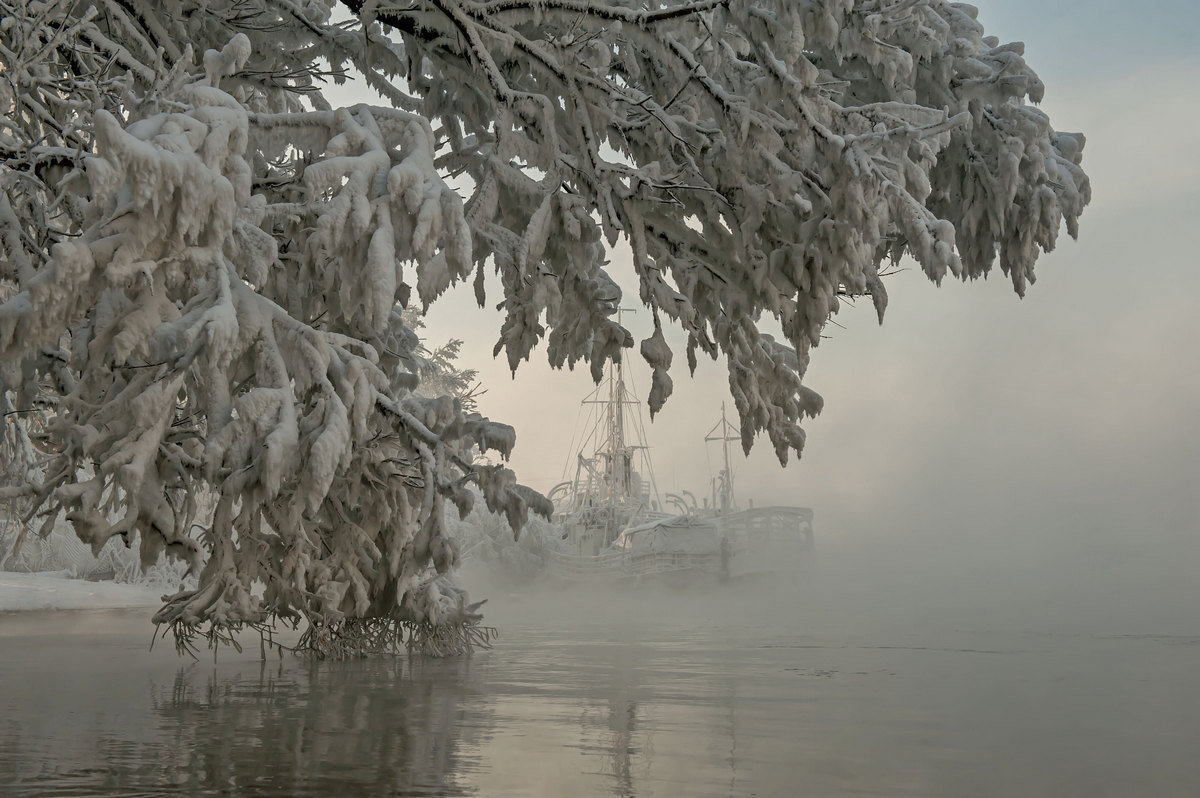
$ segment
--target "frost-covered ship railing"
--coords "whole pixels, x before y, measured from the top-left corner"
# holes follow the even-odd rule
[[[553,550],[549,553],[548,566],[552,574],[567,581],[604,581],[683,573],[727,577],[786,570],[798,564],[797,560],[813,550],[812,511],[807,508],[764,506],[722,516],[676,516],[629,528],[618,539],[613,547],[593,557]]]
[[[629,573],[626,553],[622,552],[606,553],[594,556],[578,555],[555,551],[549,551],[548,565],[552,572],[564,578],[576,578],[584,580],[595,577],[606,579],[623,576]]]
[[[777,506],[753,508],[716,519],[718,527],[725,536],[754,538],[766,536],[774,540],[792,542],[800,549],[811,550],[814,546],[814,537],[812,525],[813,511],[809,508]]]

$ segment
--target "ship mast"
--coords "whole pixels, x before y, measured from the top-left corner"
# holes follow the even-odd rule
[[[706,442],[720,440],[722,445],[723,469],[713,483],[712,505],[715,512],[722,514],[737,510],[736,502],[734,494],[734,477],[732,468],[730,463],[728,443],[732,440],[741,440],[736,430],[726,419],[726,405],[722,403],[720,420],[709,432],[705,438]]]
[[[629,494],[628,464],[629,454],[625,442],[624,419],[624,386],[622,364],[617,360],[613,365],[610,373],[609,400],[607,408],[609,435],[609,445],[607,454],[610,477],[611,499],[615,502],[618,498]]]
[[[567,516],[574,514],[581,552],[594,543],[606,547],[631,520],[643,518],[645,512],[657,512],[661,503],[645,439],[645,431],[637,409],[640,404],[628,386],[622,362],[615,358],[605,367],[606,380],[581,402],[595,408],[589,415],[586,432],[577,449],[573,444],[574,479],[561,481],[548,494],[560,514]],[[587,530],[595,530],[602,526],[604,530],[599,535]],[[564,466],[563,477],[567,476],[569,464]]]

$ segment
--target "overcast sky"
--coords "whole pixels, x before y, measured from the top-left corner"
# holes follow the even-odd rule
[[[1044,106],[1056,129],[1086,133],[1085,167],[1093,181],[1094,201],[1083,217],[1079,242],[1062,235],[1058,249],[1038,262],[1038,283],[1020,300],[1000,272],[984,283],[931,285],[915,270],[889,278],[889,312],[881,328],[868,306],[843,310],[814,356],[805,382],[825,397],[825,411],[807,424],[808,444],[801,461],[781,470],[764,440],[747,460],[738,456],[738,490],[743,500],[812,506],[822,540],[861,545],[973,546],[973,551],[1032,557],[1042,547],[1125,558],[1160,542],[1195,562],[1200,511],[1200,371],[1197,255],[1200,231],[1200,60],[1191,35],[1200,25],[1200,3],[1171,0],[1135,6],[1116,0],[979,2],[984,28],[1005,40],[1025,40],[1027,59],[1048,86]],[[561,478],[581,399],[592,387],[586,372],[551,372],[541,349],[511,380],[505,364],[490,357],[501,318],[473,306],[469,285],[430,309],[429,340],[466,339],[462,362],[481,371],[485,414],[516,426],[519,444],[512,463],[524,482],[544,491]],[[701,441],[727,398],[724,365],[704,362],[693,381],[682,367],[674,373],[676,392],[648,432],[662,489],[705,491],[712,456]],[[617,251],[612,272],[627,285],[628,307],[637,303],[627,256]],[[643,396],[649,372],[635,355],[634,378]],[[639,340],[649,331],[644,311],[628,325]]]

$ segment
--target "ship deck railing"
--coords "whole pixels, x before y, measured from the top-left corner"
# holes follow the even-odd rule
[[[720,564],[720,554],[708,553],[662,552],[630,553],[626,552],[606,553],[594,556],[574,555],[558,552],[550,552],[551,567],[556,574],[584,579],[591,577],[609,579],[622,576],[635,577],[683,571],[717,571]]]
[[[626,555],[620,552],[599,554],[594,556],[569,554],[557,551],[551,551],[548,556],[552,567],[559,574],[586,577],[593,575],[602,576],[606,578],[621,574],[624,570]]]

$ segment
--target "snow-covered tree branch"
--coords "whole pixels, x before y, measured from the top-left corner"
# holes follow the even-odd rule
[[[474,448],[509,453],[513,430],[419,389],[420,343],[400,312],[415,298],[426,307],[455,282],[473,278],[481,304],[486,269],[498,271],[506,316],[497,346],[514,369],[542,339],[555,366],[589,362],[594,374],[634,342],[614,317],[621,293],[606,269],[606,244],[629,240],[643,303],[653,311],[656,331],[639,349],[655,371],[649,404],[657,412],[671,393],[672,354],[661,325],[675,322],[687,333],[687,358],[725,356],[745,447],[765,431],[781,460],[804,446],[800,420],[820,412],[821,398],[802,384],[811,350],[844,295],[871,295],[881,319],[887,302],[879,268],[910,254],[932,280],[985,276],[996,262],[1022,293],[1065,222],[1072,236],[1089,195],[1080,135],[1058,134],[1035,106],[1043,87],[1020,51],[985,35],[972,7],[938,0],[698,0],[694,2],[459,0],[390,3],[344,0],[342,23],[323,0],[0,1],[0,365],[5,407],[50,409],[44,437],[55,457],[29,490],[50,520],[61,510],[91,546],[139,531],[144,561],[166,548],[202,567],[199,588],[170,598],[157,619],[183,630],[302,618],[320,630],[368,620],[427,624],[476,619],[463,593],[444,581],[459,556],[442,520],[446,500],[469,511],[471,481],[513,528],[548,505],[503,468],[475,463]],[[382,105],[332,109],[318,85],[356,75],[381,94]],[[764,315],[777,321],[786,343],[760,331]]]
[[[1022,58],[1022,47],[985,36],[972,6],[929,0],[767,0],[654,4],[445,0],[393,5],[346,0],[350,9],[400,34],[412,106],[438,122],[440,166],[474,180],[466,211],[475,237],[475,263],[493,262],[501,275],[507,316],[499,345],[514,369],[543,336],[554,365],[589,359],[594,370],[631,341],[611,317],[618,290],[604,270],[602,239],[629,238],[644,304],[683,326],[691,365],[699,352],[726,357],[746,448],[759,431],[768,433],[781,460],[804,444],[799,420],[820,410],[820,399],[801,384],[809,352],[844,294],[871,295],[881,318],[887,302],[879,264],[911,254],[931,279],[984,276],[998,260],[1020,294],[1033,279],[1038,252],[1052,249],[1063,220],[1073,236],[1091,189],[1079,165],[1083,136],[1056,133],[1036,107],[1044,87]],[[655,371],[650,410],[657,411],[671,391],[669,350],[657,334],[641,348]],[[787,338],[786,347],[759,332],[763,313],[775,317]]]

